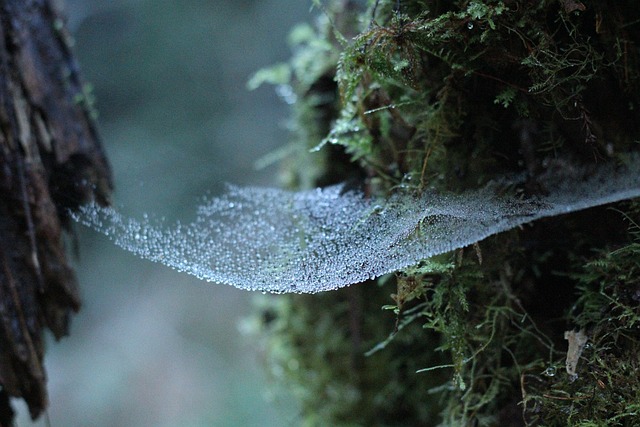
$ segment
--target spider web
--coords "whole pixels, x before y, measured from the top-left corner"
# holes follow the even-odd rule
[[[92,204],[84,207],[73,218],[110,238],[117,245],[143,258],[160,263],[207,281],[229,284],[242,289],[276,293],[313,293],[331,290],[361,282],[414,265],[424,259],[475,243],[489,236],[541,218],[559,215],[622,200],[640,197],[640,155],[633,155],[624,167],[603,164],[594,169],[566,167],[550,172],[539,179],[547,194],[529,198],[496,195],[496,188],[505,188],[505,184],[517,184],[517,180],[504,179],[501,184],[462,194],[441,194],[429,191],[419,196],[399,192],[386,199],[371,199],[356,191],[346,191],[342,185],[308,191],[292,192],[276,189],[229,186],[225,194],[198,207],[196,220],[187,224],[177,223],[172,226],[145,217],[141,220],[127,217],[113,209]]]

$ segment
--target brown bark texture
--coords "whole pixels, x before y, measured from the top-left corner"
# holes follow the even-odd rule
[[[24,398],[33,419],[37,418],[47,406],[46,373],[43,365],[45,329],[49,329],[57,340],[68,333],[70,316],[80,308],[80,299],[75,275],[67,260],[64,235],[69,226],[68,211],[91,199],[106,205],[111,188],[110,170],[98,138],[91,111],[75,60],[70,49],[71,39],[59,10],[52,0],[0,0],[0,386],[0,425],[11,425],[13,416],[8,397]]]

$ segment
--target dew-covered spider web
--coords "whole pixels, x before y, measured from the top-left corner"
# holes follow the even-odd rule
[[[171,226],[155,220],[127,218],[113,209],[90,205],[74,216],[76,220],[106,235],[119,246],[143,258],[158,262],[208,281],[229,284],[242,289],[281,293],[292,292],[313,293],[335,289],[370,279],[414,265],[426,258],[472,244],[492,235],[544,217],[554,216],[640,196],[640,155],[633,155],[624,167],[604,163],[595,169],[567,167],[549,173],[539,181],[545,195],[532,197],[496,195],[496,188],[505,188],[505,184],[515,184],[514,180],[459,195],[426,192],[418,196],[401,192],[383,200],[371,199],[356,191],[346,191],[342,185],[308,191],[292,192],[276,189],[228,187],[226,193],[197,208],[197,220],[187,224],[177,223]]]

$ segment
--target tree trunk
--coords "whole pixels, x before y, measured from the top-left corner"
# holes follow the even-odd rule
[[[0,152],[0,385],[0,425],[12,423],[13,413],[8,402],[9,397],[24,398],[34,419],[47,407],[46,374],[43,365],[44,346],[43,331],[47,327],[57,339],[68,334],[70,315],[80,308],[80,300],[76,279],[67,259],[62,231],[69,226],[67,212],[92,199],[105,205],[111,189],[110,170],[97,135],[88,93],[80,78],[77,64],[70,50],[71,39],[62,17],[51,0],[0,0]]]
[[[292,295],[261,303],[266,362],[298,399],[303,422],[337,425],[638,425],[640,330],[640,200],[545,219],[486,238],[472,247],[433,257],[389,276],[342,290],[314,295]],[[521,0],[441,1],[418,0],[357,2],[370,7],[361,10],[352,29],[339,28],[347,1],[322,1],[327,19],[318,21],[317,30],[295,31],[290,83],[297,94],[290,123],[304,160],[287,162],[292,185],[311,182],[321,186],[361,173],[365,191],[381,198],[390,194],[421,195],[433,191],[470,197],[492,184],[501,192],[531,200],[552,190],[544,179],[572,170],[585,171],[581,178],[563,182],[574,191],[601,166],[623,166],[638,155],[640,126],[640,3],[632,1]],[[324,147],[312,155],[331,167],[310,169],[304,154],[314,147]],[[439,231],[437,225],[422,220],[416,229]],[[521,186],[509,180],[516,175],[525,180]],[[409,212],[413,205],[393,202]],[[368,348],[367,357],[352,358]],[[594,183],[594,193],[606,186]],[[418,237],[429,244],[430,234]]]

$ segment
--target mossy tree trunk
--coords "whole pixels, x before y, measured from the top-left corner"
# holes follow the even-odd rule
[[[640,203],[634,201],[546,219],[485,239],[476,246],[433,258],[398,273],[329,294],[280,298],[267,307],[263,331],[271,361],[301,402],[303,416],[308,423],[343,425],[637,425],[640,390],[639,368],[640,324]],[[293,109],[295,138],[308,165],[308,149],[323,146],[325,170],[292,167],[293,184],[313,182],[319,185],[349,179],[359,172],[369,193],[384,196],[400,189],[420,194],[427,189],[466,194],[514,174],[525,177],[526,183],[512,190],[524,198],[546,193],[543,177],[563,169],[593,170],[601,164],[624,164],[629,155],[638,155],[640,135],[640,6],[634,1],[545,0],[373,1],[359,10],[359,19],[340,20],[341,15],[354,13],[342,1],[324,2],[326,16],[315,29],[295,30],[292,37],[297,43],[290,66],[299,97]],[[354,28],[338,27],[342,21]]]
[[[111,187],[110,170],[96,133],[90,102],[90,95],[80,79],[78,67],[70,49],[71,39],[61,15],[51,0],[1,0],[0,5],[0,378],[0,426],[12,423],[13,413],[8,401],[9,397],[19,397],[25,400],[34,419],[47,407],[46,374],[43,365],[44,348],[43,333],[48,328],[57,339],[69,333],[69,316],[80,308],[80,298],[74,274],[68,262],[63,239],[64,229],[69,226],[67,211],[90,199],[106,204]]]

